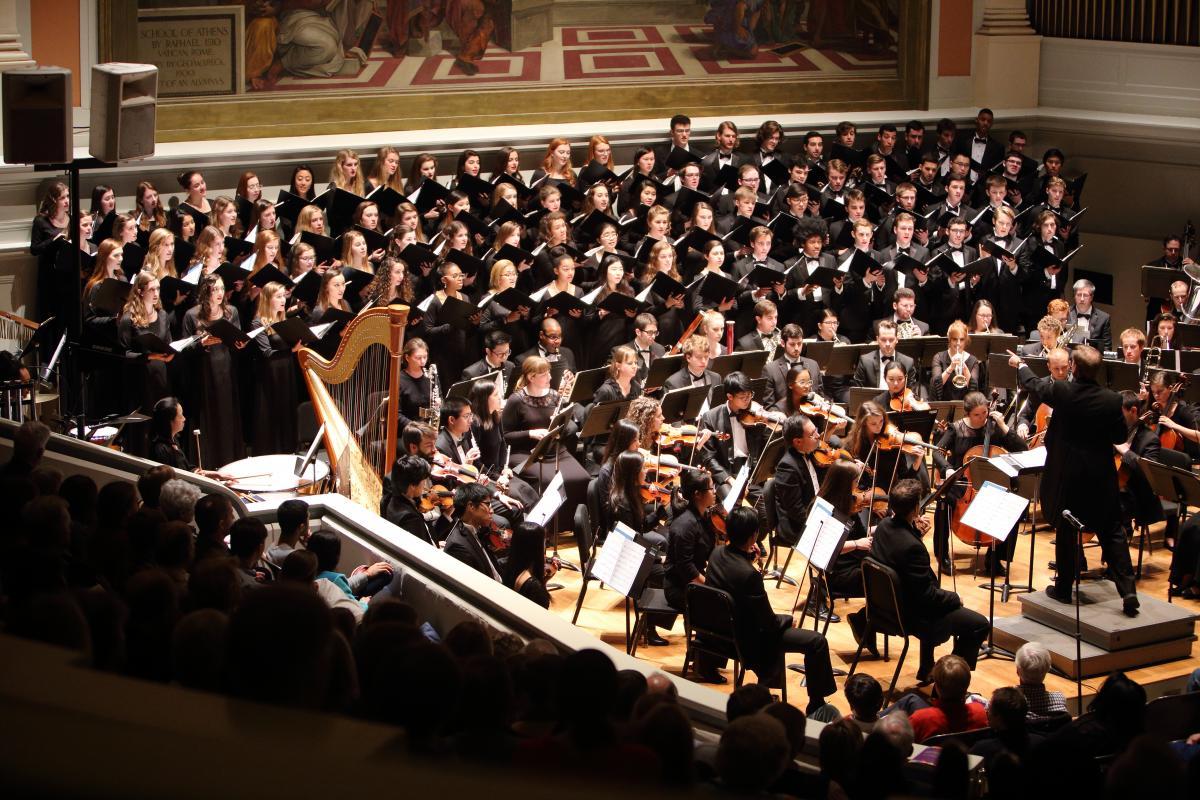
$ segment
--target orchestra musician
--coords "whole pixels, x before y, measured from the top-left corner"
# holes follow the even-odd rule
[[[668,532],[665,568],[664,593],[668,602],[673,608],[683,611],[685,607],[685,590],[689,583],[706,583],[705,572],[709,558],[716,544],[716,530],[707,517],[717,501],[712,475],[702,470],[684,470],[681,475],[681,484],[674,501],[674,515]],[[719,663],[713,657],[700,653],[697,657],[697,679],[702,682],[724,684],[728,681],[718,673]]]
[[[1139,605],[1125,532],[1119,513],[1117,476],[1112,456],[1112,445],[1123,442],[1127,434],[1119,395],[1095,383],[1102,363],[1099,351],[1085,344],[1071,352],[1075,381],[1056,381],[1052,378],[1037,378],[1017,354],[1011,354],[1009,364],[1018,370],[1018,379],[1022,387],[1036,392],[1054,411],[1046,438],[1047,461],[1040,485],[1041,512],[1056,528],[1056,578],[1046,595],[1068,604],[1077,574],[1078,536],[1062,512],[1071,511],[1100,541],[1105,559],[1127,615],[1137,615]]]
[[[896,324],[890,320],[881,320],[877,326],[876,341],[878,349],[864,354],[859,359],[850,385],[861,387],[875,387],[883,389],[888,387],[885,377],[886,368],[893,363],[899,364],[905,370],[905,382],[907,386],[918,386],[918,378],[913,359],[902,353],[896,352],[896,344],[898,340]]]
[[[764,405],[772,408],[788,399],[790,385],[788,374],[796,367],[802,367],[808,370],[811,391],[820,396],[823,389],[820,368],[813,359],[801,355],[804,342],[803,330],[795,322],[782,327],[777,358],[766,365],[763,370],[763,376],[768,381],[764,393]]]
[[[919,398],[916,393],[907,385],[907,372],[901,363],[893,362],[887,366],[885,373],[886,389],[872,399],[875,403],[894,412],[923,411],[929,410],[929,404]]]
[[[391,491],[382,510],[382,516],[388,521],[429,544],[436,547],[437,543],[418,505],[421,498],[432,489],[429,464],[425,459],[410,455],[402,455],[395,463],[391,471]]]
[[[1052,410],[1049,406],[1044,404],[1041,398],[1034,390],[1023,387],[1023,400],[1017,414],[1016,434],[1023,440],[1029,441],[1034,433],[1039,433],[1044,436]],[[1072,362],[1069,351],[1055,347],[1046,356],[1050,377],[1057,381],[1068,381],[1070,378]]]
[[[432,395],[432,383],[428,367],[428,347],[422,338],[409,338],[404,344],[401,359],[401,368],[399,376],[400,395],[399,412],[399,422],[400,428],[412,421],[422,421],[433,424],[431,399]]]
[[[708,368],[711,355],[711,346],[708,339],[699,335],[692,335],[683,345],[682,350],[685,360],[684,367],[668,377],[663,386],[664,392],[701,385],[714,386],[721,382],[720,376]]]
[[[1120,393],[1124,420],[1128,432],[1124,441],[1113,446],[1121,462],[1118,468],[1122,515],[1127,529],[1132,531],[1134,523],[1149,525],[1165,520],[1162,504],[1139,465],[1139,461],[1144,458],[1159,462],[1160,442],[1154,431],[1142,421],[1143,404],[1136,393],[1127,390]]]
[[[735,483],[739,470],[746,465],[752,466],[762,454],[767,441],[767,424],[777,424],[783,421],[782,415],[764,410],[753,398],[753,387],[749,379],[741,371],[733,371],[722,380],[726,401],[701,415],[698,426],[701,430],[710,430],[726,436],[711,436],[701,448],[701,460],[712,472],[719,497],[723,500]],[[755,487],[750,487],[750,492],[755,493]]]
[[[960,400],[970,393],[980,390],[980,361],[966,350],[970,340],[965,323],[957,320],[947,328],[948,349],[935,354],[932,363],[931,371],[930,392],[932,399],[939,401]]]

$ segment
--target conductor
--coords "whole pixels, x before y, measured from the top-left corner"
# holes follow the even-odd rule
[[[1124,441],[1127,434],[1120,395],[1096,383],[1102,361],[1100,352],[1084,344],[1071,352],[1075,381],[1056,381],[1052,377],[1038,378],[1017,354],[1010,353],[1009,365],[1018,368],[1017,377],[1023,389],[1033,392],[1054,410],[1045,440],[1048,454],[1039,492],[1043,514],[1056,528],[1056,580],[1045,592],[1053,599],[1066,603],[1071,602],[1071,593],[1078,571],[1078,535],[1062,514],[1069,511],[1098,537],[1111,576],[1123,601],[1123,611],[1130,616],[1138,614],[1139,602],[1119,502],[1118,480],[1111,447]]]

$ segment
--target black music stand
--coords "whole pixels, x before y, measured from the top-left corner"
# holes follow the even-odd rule
[[[652,565],[657,557],[656,551],[637,541],[637,537],[622,531],[623,525],[619,524],[609,535],[593,560],[590,573],[601,581],[602,585],[619,592],[625,597],[626,653],[632,653],[634,627],[631,623],[630,612],[632,599],[643,591]]]
[[[1173,347],[1182,348],[1195,348],[1200,347],[1200,324],[1190,324],[1177,322],[1175,328],[1175,338],[1172,344]]]
[[[660,389],[668,378],[673,374],[684,368],[686,362],[684,355],[666,355],[652,360],[648,370],[644,390],[648,393]]]
[[[1032,502],[1038,498],[1040,479],[1045,466],[1024,467],[1006,460],[1006,454],[1000,454],[994,457],[1006,462],[1017,474],[1011,474],[1003,470],[987,459],[977,459],[971,463],[971,481],[978,488],[985,480],[1003,486],[1009,492],[1020,496]],[[1007,562],[1004,574],[1004,582],[998,587],[995,582],[995,575],[991,576],[992,580],[980,585],[993,593],[999,589],[1001,593],[1001,602],[1006,603],[1011,593],[1033,592],[1033,570],[1036,536],[1036,527],[1032,509],[1028,513],[1028,534],[1030,539],[1028,584],[1024,585],[1010,583],[1011,561]],[[1016,534],[1019,535],[1019,525]]]
[[[995,591],[989,591],[989,633],[988,638],[981,648],[980,656],[985,658],[1003,656],[1014,658],[1015,654],[994,644],[995,598]],[[971,481],[978,488],[983,486],[985,480],[979,476],[979,472],[974,467],[985,459],[978,459],[972,462]],[[988,560],[994,563],[994,555],[997,539],[995,534],[988,534],[991,538],[988,544],[988,551],[991,556]],[[1028,510],[1029,498],[1007,489],[1004,484],[995,484],[1007,495],[1021,496],[1025,501],[1025,510]],[[1010,530],[1010,534],[1019,529],[1019,517]],[[971,508],[983,498],[980,494],[972,501]],[[993,470],[1007,480],[1007,476],[999,469]]]
[[[863,402],[869,401],[882,392],[887,390],[874,387],[859,387],[851,386],[848,390],[848,400],[846,404],[847,412],[852,418],[856,416]]]
[[[938,423],[952,424],[965,416],[965,409],[962,401],[927,401],[931,411],[935,412],[935,425]]]
[[[845,375],[853,375],[856,369],[858,361],[864,353],[875,351],[879,349],[877,344],[839,344],[832,348],[828,363],[825,368],[825,372],[830,375],[840,376]]]
[[[813,603],[814,598],[813,594],[818,584],[823,585],[827,597],[831,597],[827,579],[827,572],[837,559],[849,530],[849,521],[835,510],[832,515],[835,524],[840,526],[840,531],[834,530],[838,537],[835,544],[829,548],[828,557],[819,562],[814,560],[817,548],[826,532],[823,528],[813,533],[807,550],[803,547],[805,536],[809,531],[809,519],[817,510],[815,503],[811,508],[800,538],[792,549],[800,552],[805,557],[806,573],[811,577],[809,593],[797,624],[797,628],[802,628],[812,606],[814,631],[818,631],[821,622],[818,604]],[[803,577],[796,583],[797,593],[793,605],[792,614],[800,605],[800,601],[803,590]],[[827,632],[830,620],[827,615],[822,635]]]
[[[836,342],[832,341],[806,339],[803,343],[802,355],[815,361],[823,371],[827,368]]]
[[[1170,298],[1170,285],[1177,281],[1187,281],[1187,275],[1180,269],[1168,267],[1158,267],[1143,265],[1141,269],[1141,295],[1148,301],[1152,298],[1165,299]]]
[[[664,422],[673,424],[682,420],[693,421],[699,416],[700,409],[707,398],[712,387],[708,385],[699,385],[670,391],[664,394],[661,405],[661,412],[664,418]]]
[[[595,404],[591,407],[580,431],[580,438],[586,439],[601,435],[610,431],[617,421],[623,417],[631,401],[627,400],[614,400]]]
[[[537,444],[515,471],[516,475],[522,473],[531,464],[539,465],[549,459],[553,449],[554,469],[556,475],[559,471],[559,445],[560,438],[568,422],[572,419],[575,404],[568,404],[565,408],[553,417],[547,427],[547,434]],[[553,523],[552,544],[554,556],[558,558],[559,532],[558,515],[556,512]],[[541,469],[538,469],[538,491],[539,497],[544,494],[545,488]],[[580,572],[580,566],[560,558],[560,562],[563,567]]]
[[[570,396],[568,400],[573,403],[580,403],[590,400],[607,377],[608,367],[600,367],[600,368],[585,370],[575,373],[575,379]]]
[[[970,334],[966,351],[979,360],[990,364],[990,354],[1006,354],[1009,349],[1015,351],[1021,343],[1019,337],[1009,334]]]
[[[753,350],[736,352],[715,357],[711,360],[708,368],[715,372],[723,378],[734,371],[741,371],[747,378],[756,379],[760,377],[770,354],[765,350]]]

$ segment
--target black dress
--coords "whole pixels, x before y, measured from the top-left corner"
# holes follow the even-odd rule
[[[428,305],[423,309],[418,308],[423,316],[419,327],[419,336],[427,343],[431,361],[437,365],[440,379],[443,385],[448,387],[458,380],[464,367],[476,359],[467,357],[468,335],[466,331],[449,324],[440,322],[438,318],[442,303],[436,293],[430,297]]]
[[[247,347],[255,361],[253,392],[254,396],[254,419],[252,444],[254,456],[295,452],[297,442],[298,370],[296,356],[287,342],[274,333],[262,332]]]
[[[37,285],[37,313],[39,320],[58,315],[69,310],[74,295],[70,291],[70,273],[60,273],[56,265],[56,259],[60,246],[67,246],[69,242],[58,243],[55,238],[66,231],[53,225],[52,221],[44,215],[39,214],[32,221],[30,236],[30,253],[38,259]],[[67,320],[75,320],[74,314],[67,314]]]
[[[609,361],[613,347],[628,343],[633,337],[633,319],[622,313],[607,313],[602,318],[598,312],[586,316],[588,323],[586,327],[586,346],[583,352],[586,368],[594,368],[603,366]],[[597,305],[607,296],[604,291],[595,300]]]
[[[209,347],[196,344],[184,354],[188,368],[190,418],[201,430],[201,463],[208,469],[215,469],[243,458],[245,453],[238,382],[237,353],[223,342]],[[186,338],[206,331],[207,325],[199,321],[200,306],[196,306],[186,311],[181,331]],[[228,307],[226,320],[240,328],[240,319],[236,308]]]
[[[502,415],[503,437],[511,449],[509,465],[516,469],[532,451],[538,442],[529,435],[530,430],[547,428],[560,398],[554,390],[541,397],[531,397],[523,388],[513,393],[506,402]],[[536,491],[544,491],[558,472],[562,474],[567,498],[557,514],[559,530],[572,530],[575,507],[586,501],[586,493],[589,475],[559,441],[556,452],[551,451],[543,461],[530,464],[519,473]]]
[[[136,360],[128,359],[124,385],[127,389],[126,404],[127,408],[137,408],[146,413],[152,412],[155,404],[162,398],[174,396],[168,362],[146,358]],[[170,314],[160,310],[155,321],[140,327],[134,325],[132,319],[128,314],[122,315],[118,324],[118,336],[121,346],[127,351],[133,353],[147,353],[145,349],[137,339],[137,335],[145,332],[152,333],[167,342],[171,341],[170,326]]]
[[[195,467],[175,441],[160,437],[156,437],[151,441],[149,455],[150,459],[157,462],[185,472],[193,472]]]
[[[489,299],[484,308],[480,325],[481,338],[493,330],[500,330],[508,334],[511,338],[511,353],[520,353],[529,349],[533,344],[535,337],[531,335],[532,324],[530,319],[518,319],[512,322],[506,322],[507,315],[513,311]]]
[[[426,420],[424,414],[430,408],[431,386],[431,380],[425,375],[415,378],[402,368],[399,379],[400,389],[400,404],[398,425],[401,430],[410,422],[423,422],[428,421],[436,427],[438,420]]]

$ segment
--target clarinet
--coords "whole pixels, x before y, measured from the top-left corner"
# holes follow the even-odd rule
[[[436,426],[440,418],[440,411],[442,403],[438,373],[436,364],[431,364],[426,369],[426,374],[430,382],[430,402],[427,413],[429,422]]]
[[[551,419],[558,416],[569,404],[569,398],[571,394],[575,380],[575,374],[569,370],[564,370],[563,374],[560,380],[558,391],[560,395],[559,400]]]

